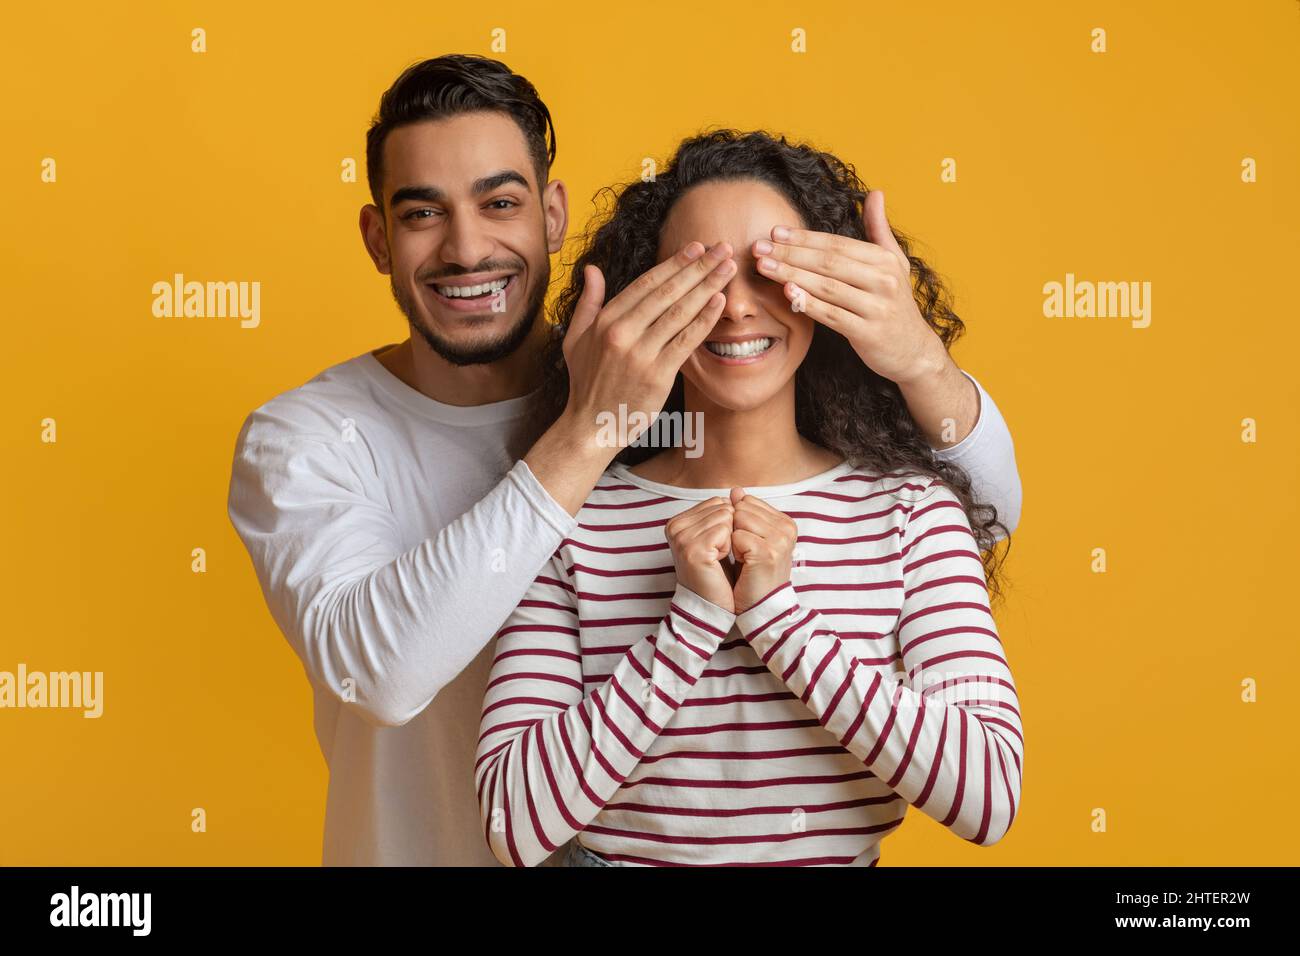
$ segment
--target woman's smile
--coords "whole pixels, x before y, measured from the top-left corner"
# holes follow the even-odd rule
[[[741,336],[727,336],[710,339],[703,343],[701,350],[714,360],[723,365],[747,365],[759,362],[771,354],[782,341],[780,337],[772,335],[749,334]]]

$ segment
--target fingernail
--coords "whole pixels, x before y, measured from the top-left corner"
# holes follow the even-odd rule
[[[692,242],[685,248],[685,254],[689,261],[699,257],[703,253],[704,249],[703,245],[697,242]]]
[[[773,247],[772,243],[766,240],[760,239],[755,242],[754,247],[755,254],[760,255],[768,255],[773,251]]]
[[[787,227],[781,226],[776,226],[773,230],[773,237],[778,241],[784,241],[790,238],[790,231]]]
[[[775,260],[768,258],[761,258],[758,263],[758,267],[763,271],[772,271],[776,266]]]
[[[728,259],[717,266],[716,270],[717,274],[724,277],[732,274],[735,269],[735,264],[733,260]]]

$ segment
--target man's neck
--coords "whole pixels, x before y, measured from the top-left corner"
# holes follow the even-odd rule
[[[529,394],[540,385],[538,358],[547,334],[547,322],[538,320],[524,343],[510,355],[493,363],[464,366],[455,365],[438,355],[422,338],[415,336],[375,356],[393,375],[409,386],[430,398],[445,404],[468,407],[504,401]]]

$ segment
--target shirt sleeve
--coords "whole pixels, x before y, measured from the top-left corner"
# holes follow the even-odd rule
[[[738,627],[763,662],[799,697],[824,727],[886,785],[917,808],[972,843],[989,846],[1006,834],[1015,816],[1021,793],[1023,738],[1018,696],[990,610],[982,566],[964,510],[950,490],[936,482],[914,503],[901,539],[903,601],[896,629],[873,656],[860,657],[842,643],[823,616],[801,603],[791,583],[783,584],[737,618]],[[902,675],[893,666],[901,660]]]
[[[419,714],[486,646],[542,566],[577,522],[545,490],[522,460],[472,508],[415,547],[403,547],[398,523],[376,478],[338,438],[269,426],[267,417],[254,412],[245,423],[237,443],[228,498],[229,517],[249,553],[270,611],[312,679],[373,724],[399,726]]]
[[[970,476],[975,500],[979,503],[994,505],[999,519],[1011,533],[1017,528],[1022,506],[1022,487],[1015,456],[1014,444],[1007,424],[991,397],[974,377],[962,370],[964,375],[976,386],[980,406],[975,426],[969,434],[954,446],[935,450],[936,457],[959,466]]]
[[[734,615],[678,583],[667,613],[653,631],[627,649],[607,680],[585,691],[575,590],[558,553],[501,630],[484,701],[474,774],[486,839],[496,857],[505,865],[534,866],[591,823],[617,791],[689,693],[734,622]]]

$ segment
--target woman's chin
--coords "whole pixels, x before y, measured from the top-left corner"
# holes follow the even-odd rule
[[[718,411],[733,413],[746,413],[756,411],[768,406],[771,401],[781,390],[781,386],[759,390],[748,387],[742,389],[728,388],[725,383],[711,383],[711,387],[701,389],[702,393]]]

